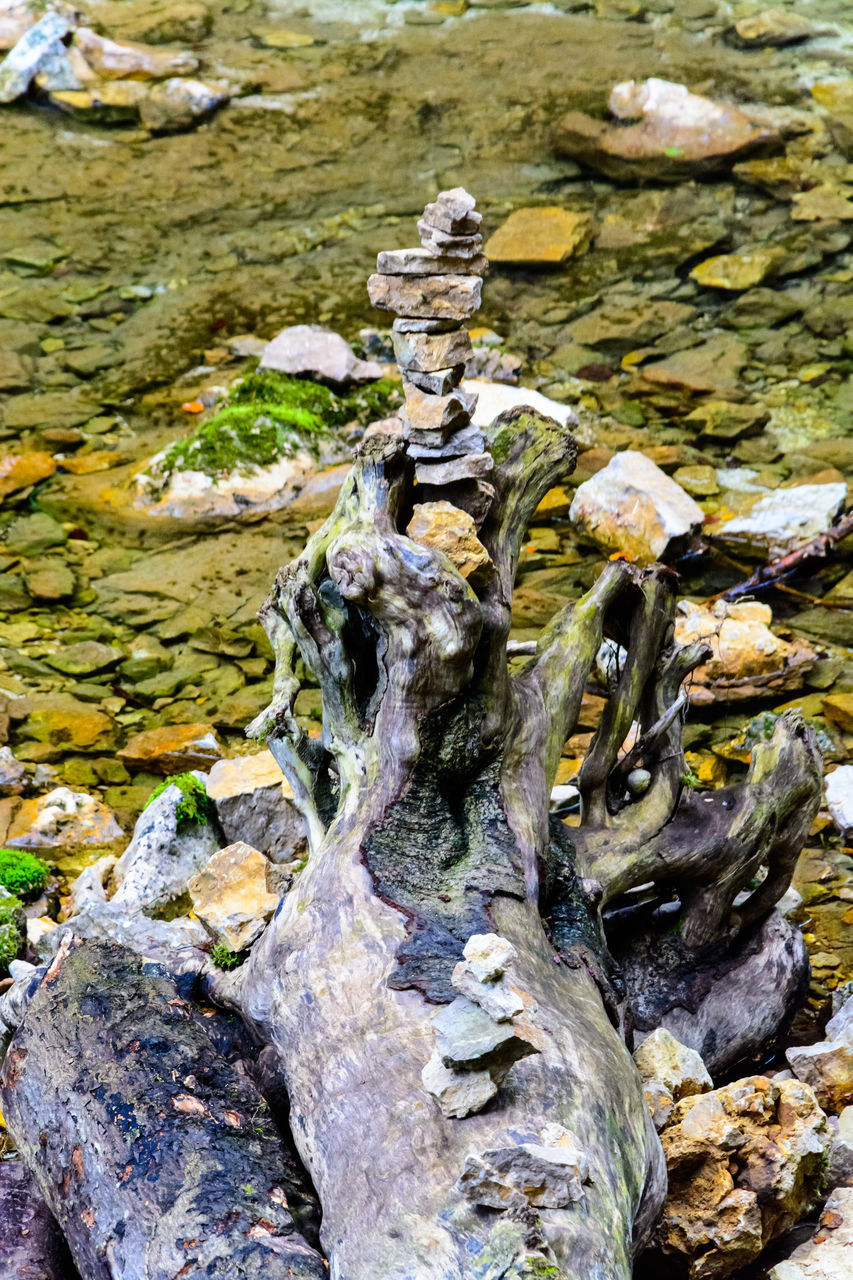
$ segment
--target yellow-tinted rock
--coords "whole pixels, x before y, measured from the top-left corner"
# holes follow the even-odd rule
[[[190,74],[198,68],[198,60],[189,53],[158,49],[131,42],[123,43],[104,38],[88,28],[79,27],[74,36],[74,44],[81,53],[89,67],[105,80],[143,80]]]
[[[839,693],[830,695],[822,700],[822,706],[826,718],[844,732],[853,732],[853,693]]]
[[[246,949],[256,940],[278,905],[279,898],[267,890],[267,870],[270,864],[258,850],[240,841],[216,852],[203,869],[189,881],[189,889],[195,914],[216,942],[235,952]]]
[[[725,784],[727,777],[727,770],[724,760],[710,752],[689,751],[684,754],[687,765],[699,782],[708,787],[717,787]]]
[[[91,752],[111,750],[113,743],[114,725],[110,716],[85,704],[61,697],[49,699],[42,705],[36,704],[24,723],[23,732],[27,737],[65,751]]]
[[[168,775],[188,770],[208,768],[225,754],[223,746],[213,726],[201,723],[168,726],[145,731],[135,735],[117,755],[130,768],[150,768]]]
[[[705,640],[711,647],[712,653],[708,661],[693,672],[690,685],[691,703],[705,706],[723,697],[732,700],[758,696],[761,692],[778,692],[799,687],[806,671],[816,662],[817,655],[810,645],[799,639],[789,642],[773,634],[769,627],[773,617],[769,606],[754,601],[728,605],[722,600],[710,608],[683,599],[679,604],[675,627],[676,643],[686,645]]]
[[[765,247],[728,255],[723,255],[710,258],[699,264],[690,272],[691,277],[701,285],[733,291],[742,291],[759,283],[767,277],[783,254],[779,248]]]
[[[12,455],[0,458],[0,500],[9,494],[34,484],[53,475],[57,469],[57,465],[51,455],[45,452],[36,452],[28,454]]]
[[[122,838],[123,832],[111,811],[94,797],[62,787],[44,795],[23,801],[7,833],[5,843],[12,847],[33,848],[107,844]]]
[[[579,256],[588,249],[592,234],[592,223],[587,214],[573,212],[559,207],[517,209],[486,243],[484,252],[491,261],[520,264],[558,264],[573,256]]]
[[[689,494],[695,497],[712,496],[720,491],[715,468],[704,465],[689,465],[678,468],[673,474],[673,479]]]
[[[482,580],[491,569],[491,562],[488,552],[477,537],[476,525],[472,517],[449,502],[442,500],[434,502],[415,504],[412,518],[406,530],[408,536],[414,541],[442,552],[448,557],[463,577],[467,579]]]
[[[255,754],[217,761],[211,768],[207,784],[207,793],[212,800],[217,801],[254,792],[262,788],[274,786],[280,787],[286,798],[292,797],[292,790],[289,783],[283,776],[280,768],[269,749]]]
[[[548,490],[536,509],[535,514],[536,518],[548,518],[568,515],[573,496],[564,488],[559,486]]]

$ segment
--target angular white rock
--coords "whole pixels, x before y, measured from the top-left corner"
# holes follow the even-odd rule
[[[456,1071],[446,1067],[436,1051],[422,1071],[422,1082],[426,1091],[437,1099],[444,1115],[450,1118],[462,1118],[480,1111],[497,1093],[498,1085],[487,1071]]]
[[[606,466],[578,487],[570,512],[571,521],[589,537],[603,547],[627,552],[640,561],[656,561],[673,540],[686,537],[701,526],[704,516],[702,509],[678,484],[641,452],[626,450],[615,455]]]
[[[466,943],[463,952],[468,968],[475,979],[481,982],[493,982],[502,977],[506,970],[517,959],[517,952],[510,942],[496,934],[473,934]]]
[[[659,1081],[675,1100],[713,1090],[713,1081],[699,1053],[683,1045],[666,1028],[660,1027],[645,1038],[634,1052],[634,1061],[644,1081]]]
[[[826,776],[825,782],[827,806],[834,823],[843,834],[853,830],[853,765],[842,765]]]
[[[482,379],[467,379],[461,384],[464,391],[478,395],[478,400],[471,419],[476,426],[484,427],[489,425],[499,414],[520,406],[526,406],[556,420],[566,427],[576,424],[577,418],[570,406],[555,401],[535,390]]]
[[[733,518],[721,525],[715,535],[718,541],[748,548],[769,558],[779,557],[806,544],[830,528],[846,503],[847,485],[840,483],[804,485],[773,491],[760,499],[746,515]]]
[[[8,103],[26,93],[31,82],[45,61],[64,54],[62,38],[69,31],[69,23],[66,17],[54,12],[48,12],[22,36],[0,65],[0,103]]]
[[[588,1180],[588,1159],[577,1138],[559,1125],[551,1124],[543,1130],[541,1143],[531,1142],[469,1154],[457,1183],[457,1188],[472,1203],[489,1208],[502,1209],[525,1202],[532,1206],[543,1208],[562,1208],[581,1199],[584,1194],[583,1184]]]

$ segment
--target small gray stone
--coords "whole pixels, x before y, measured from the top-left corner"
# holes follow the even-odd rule
[[[476,211],[476,202],[474,197],[461,186],[439,192],[435,201],[427,204],[424,210],[423,218],[431,225],[446,233],[468,235],[481,225],[482,215]]]
[[[434,1053],[422,1073],[422,1081],[425,1089],[437,1099],[444,1115],[450,1118],[461,1118],[480,1111],[497,1093],[498,1085],[487,1071],[454,1071],[443,1064],[438,1053]]]
[[[477,404],[477,396],[458,388],[447,396],[431,395],[410,384],[406,389],[405,417],[404,422],[406,436],[422,444],[431,445],[441,445],[452,431],[467,426]]]
[[[372,305],[406,316],[442,319],[465,320],[479,307],[481,299],[482,279],[475,275],[440,275],[426,276],[373,274],[368,278],[368,294]]]
[[[462,274],[485,275],[488,268],[488,259],[483,255],[468,259],[446,255],[436,255],[422,247],[380,252],[377,258],[377,271],[381,274],[421,275],[434,274]]]
[[[497,1067],[508,1067],[521,1058],[537,1051],[529,1042],[517,1035],[508,1023],[499,1024],[479,1007],[461,996],[439,1010],[433,1018],[437,1052],[445,1067],[460,1070],[488,1070]]]
[[[465,365],[472,355],[472,348],[468,332],[457,328],[445,334],[409,334],[391,333],[398,366],[403,370],[425,372],[442,371],[456,365]]]
[[[484,477],[491,474],[494,469],[494,463],[490,453],[483,453],[466,455],[462,457],[435,464],[421,463],[416,464],[416,479],[419,484],[431,484],[442,485],[465,479]]]
[[[470,258],[480,257],[482,253],[483,240],[481,235],[477,234],[455,236],[444,232],[422,219],[417,224],[423,247],[434,254]]]
[[[452,319],[441,319],[417,317],[397,317],[393,320],[392,333],[425,333],[434,334],[455,331],[458,327],[458,322]]]
[[[479,1155],[473,1153],[468,1156],[456,1187],[471,1202],[488,1208],[501,1209],[525,1203],[540,1208],[563,1208],[581,1199],[584,1194],[583,1184],[589,1180],[588,1160],[576,1137],[554,1124],[545,1128],[565,1136],[552,1146],[529,1142],[515,1146],[488,1150]]]
[[[449,394],[459,386],[465,373],[465,364],[461,364],[451,367],[429,372],[421,372],[404,368],[404,389],[409,386],[413,386],[429,394],[441,397]]]
[[[485,438],[477,427],[470,425],[450,435],[442,446],[426,446],[409,441],[408,452],[411,457],[428,461],[460,457],[468,454],[482,452],[485,447]]]

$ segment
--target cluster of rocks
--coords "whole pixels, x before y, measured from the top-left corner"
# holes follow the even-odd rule
[[[107,122],[137,121],[153,133],[174,132],[190,128],[230,98],[226,86],[192,78],[200,63],[193,54],[109,39],[82,23],[71,6],[59,3],[40,16],[36,5],[24,4],[17,6],[7,32],[0,31],[0,47],[10,50],[0,65],[0,104],[15,101],[33,89],[63,111],[83,117],[92,116]]]
[[[451,500],[481,525],[495,492],[487,479],[494,467],[481,430],[471,424],[478,397],[460,386],[473,353],[469,336],[462,323],[478,309],[487,261],[482,251],[481,219],[472,196],[460,187],[440,193],[435,201],[427,205],[417,227],[421,236],[420,248],[385,251],[378,254],[377,271],[368,281],[368,294],[373,305],[396,313],[392,331],[395,354],[403,376],[405,404],[401,417],[409,454],[414,459],[417,487],[427,503],[434,497]]]
[[[650,1033],[634,1053],[647,1102],[666,1155],[669,1191],[653,1247],[661,1264],[677,1263],[677,1273],[698,1280],[729,1276],[757,1258],[770,1242],[779,1238],[814,1206],[824,1189],[824,1178],[834,1135],[811,1087],[799,1080],[754,1075],[716,1089],[700,1055],[662,1028]]]
[[[495,934],[471,935],[463,950],[464,959],[455,966],[451,981],[459,996],[448,1005],[440,1007],[432,1020],[436,1048],[421,1074],[424,1088],[436,1098],[445,1116],[460,1118],[480,1111],[495,1095],[513,1064],[522,1058],[539,1051],[528,1035],[536,1036],[523,1018],[525,1006],[522,997],[512,986],[508,971],[516,958],[516,951],[508,941]]]

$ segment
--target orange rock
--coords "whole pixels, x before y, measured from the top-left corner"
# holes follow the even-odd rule
[[[53,475],[57,469],[57,465],[52,456],[45,452],[35,452],[30,454],[8,455],[0,459],[0,499],[18,490],[25,488]]]
[[[213,726],[203,723],[170,726],[144,731],[134,735],[118,753],[120,759],[130,768],[149,768],[168,775],[197,768],[206,769],[225,755],[225,749]]]
[[[112,812],[102,802],[91,796],[61,787],[45,795],[24,800],[9,829],[5,842],[11,847],[33,848],[108,844],[123,837],[123,833]]]

